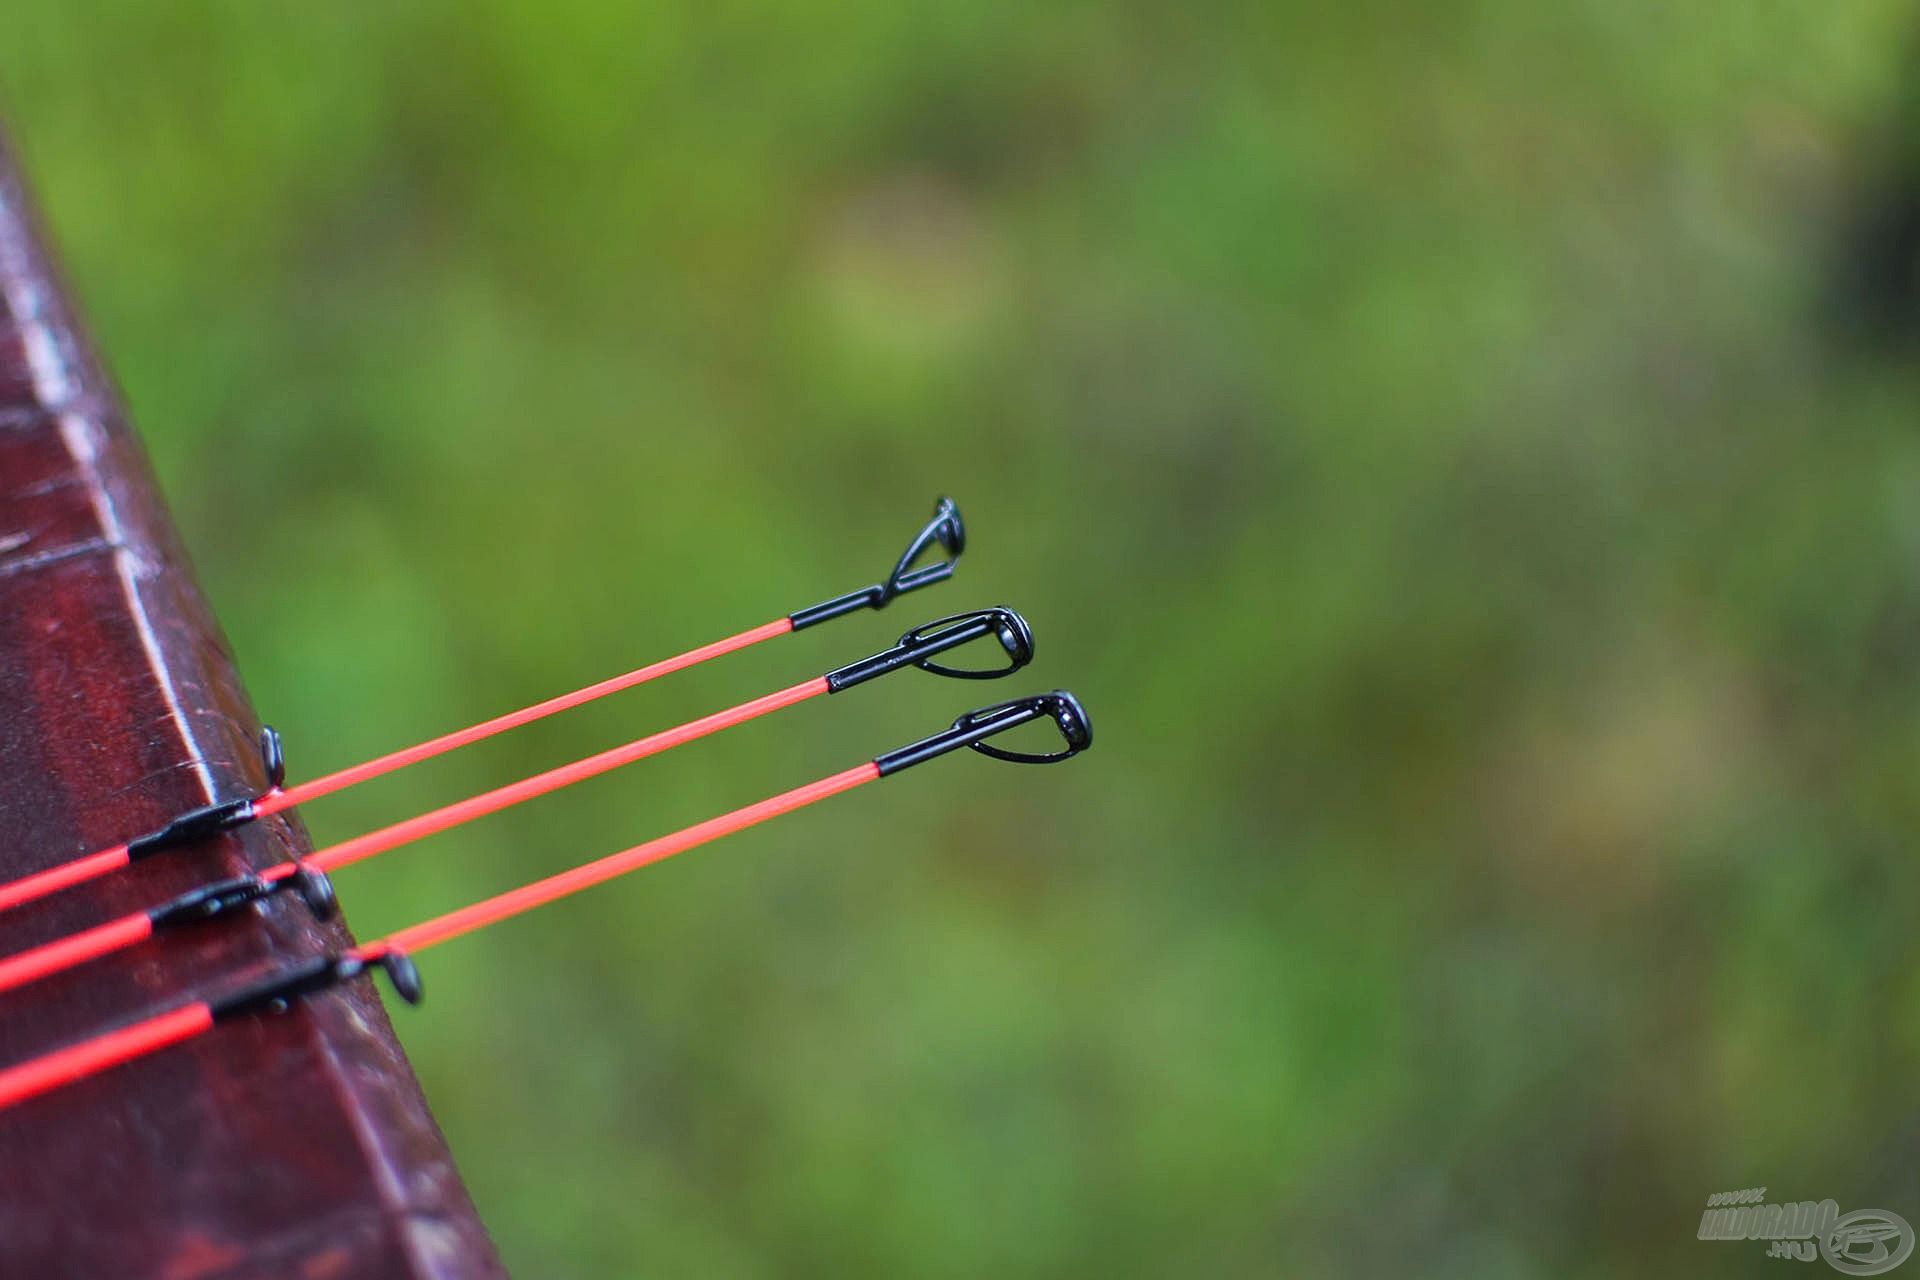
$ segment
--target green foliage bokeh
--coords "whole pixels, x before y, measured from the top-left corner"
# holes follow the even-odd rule
[[[1824,303],[1835,239],[1892,138],[1913,21],[1903,6],[1429,5],[95,5],[16,0],[0,54],[11,131],[251,688],[307,776],[695,644],[872,579],[942,491],[960,499],[974,542],[952,586],[704,668],[313,807],[323,842],[821,671],[938,612],[1005,601],[1032,618],[1040,657],[1021,685],[1079,691],[1101,734],[1087,759],[1049,772],[958,759],[837,801],[430,956],[430,1001],[397,1025],[505,1259],[520,1275],[1748,1275],[1759,1250],[1692,1239],[1707,1194],[1747,1186],[1920,1216],[1912,1143],[1920,740],[1920,440],[1911,360],[1837,341]],[[352,923],[365,936],[860,761],[1003,691],[907,675],[707,741],[341,876]]]

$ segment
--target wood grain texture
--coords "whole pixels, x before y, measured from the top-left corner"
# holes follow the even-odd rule
[[[0,1276],[237,1280],[241,1277],[478,1277],[504,1275],[374,991],[361,982],[273,1017],[252,1019],[0,1114]],[[0,880],[40,869],[144,831],[188,807],[258,791],[257,723],[220,631],[196,586],[140,450],[52,275],[10,155],[0,143]],[[10,1063],[291,960],[350,944],[344,924],[320,926],[287,894],[256,913],[167,936],[0,999],[0,1062]],[[0,952],[11,952],[166,897],[203,880],[277,863],[310,844],[299,823],[276,818],[128,869],[0,918]]]

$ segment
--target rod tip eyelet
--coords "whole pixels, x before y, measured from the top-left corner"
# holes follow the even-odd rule
[[[1074,694],[1064,690],[1054,690],[970,713],[955,722],[955,728],[976,727],[992,719],[996,714],[1011,711],[1022,712],[1028,720],[1044,717],[1052,720],[1064,739],[1063,749],[1047,753],[1008,750],[983,739],[971,741],[968,745],[976,752],[1011,763],[1050,764],[1067,760],[1087,750],[1092,742],[1091,722],[1083,706]]]
[[[949,497],[943,496],[937,501],[934,514],[939,522],[936,535],[950,555],[957,556],[964,551],[966,543],[965,525],[956,503]]]
[[[269,791],[277,791],[283,788],[285,780],[285,761],[282,740],[277,731],[270,725],[262,725],[259,740],[260,751]]]
[[[294,890],[316,919],[323,922],[331,920],[338,912],[337,894],[330,877],[324,872],[308,867],[304,867],[292,876]]]
[[[1006,673],[1010,673],[1027,665],[1034,658],[1035,644],[1031,627],[1020,613],[1010,608],[996,608],[994,612],[996,621],[995,634],[1007,655],[1010,663]]]
[[[1052,715],[1073,754],[1090,749],[1094,737],[1090,719],[1083,705],[1075,695],[1065,690],[1057,690],[1048,696],[1052,699]]]
[[[396,994],[410,1005],[418,1005],[423,997],[423,984],[417,967],[410,957],[399,951],[389,951],[380,958],[379,962]]]

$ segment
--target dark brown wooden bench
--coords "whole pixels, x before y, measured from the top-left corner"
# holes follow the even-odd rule
[[[134,1278],[493,1276],[503,1273],[371,984],[359,983],[276,1016],[250,1020],[0,1113],[0,1277]],[[139,445],[55,278],[11,156],[0,145],[0,880],[9,880],[149,829],[184,809],[259,791],[258,724],[220,630],[195,582]],[[348,944],[345,924],[318,925],[293,895],[280,895],[260,912],[165,937],[0,999],[0,1064],[8,1064],[251,973]],[[280,862],[310,845],[300,823],[274,818],[143,863],[0,918],[0,954],[143,907],[202,881]]]

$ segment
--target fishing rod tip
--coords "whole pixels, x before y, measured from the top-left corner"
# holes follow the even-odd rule
[[[1049,764],[1063,761],[1086,751],[1092,743],[1091,720],[1076,695],[1062,689],[994,704],[962,714],[945,730],[874,758],[881,778],[965,746],[1000,761],[1027,764]],[[1049,752],[1014,750],[991,744],[988,739],[1043,719],[1052,720],[1065,742],[1061,749]]]
[[[998,729],[967,743],[974,751],[1012,763],[1047,764],[1066,760],[1089,749],[1093,739],[1090,717],[1076,695],[1066,690],[1053,690],[968,713],[955,721],[954,729],[963,730],[985,727],[1005,718],[1007,728],[1024,720],[1050,718],[1062,735],[1065,745],[1063,750],[1048,753],[1017,751],[991,745],[983,739]]]
[[[1090,719],[1084,706],[1074,694],[1065,690],[1056,690],[1044,696],[1051,700],[1052,716],[1074,754],[1090,749],[1094,737]]]
[[[951,555],[957,556],[964,551],[966,543],[965,525],[956,502],[949,496],[942,495],[937,501],[934,512],[939,540]]]

